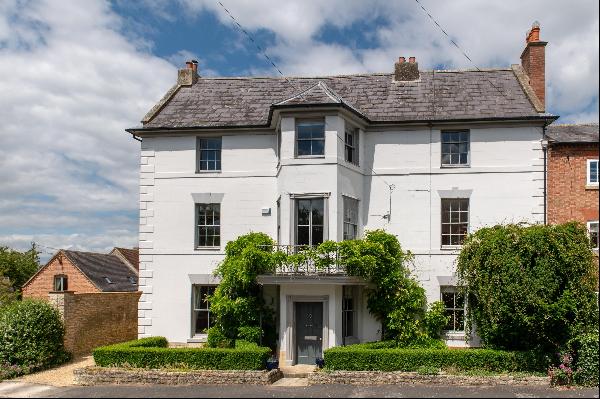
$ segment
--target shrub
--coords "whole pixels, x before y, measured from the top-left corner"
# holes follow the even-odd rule
[[[20,376],[24,374],[28,374],[29,372],[28,368],[20,367],[22,366],[12,365],[8,363],[0,363],[0,381],[13,378]]]
[[[243,340],[254,343],[260,346],[263,335],[263,330],[259,327],[240,327],[238,330],[238,339]]]
[[[207,346],[213,348],[230,348],[234,346],[234,340],[226,337],[220,327],[216,326],[208,329],[207,342]]]
[[[157,337],[150,341],[144,341],[141,346],[137,340],[98,348],[93,351],[94,362],[99,366],[108,367],[163,368],[175,368],[232,370],[260,370],[265,369],[267,360],[272,352],[269,348],[259,347],[252,343],[242,343],[239,348],[167,348],[163,346],[167,341],[161,337]],[[148,346],[155,343],[161,346]]]
[[[408,345],[404,346],[399,346],[397,341],[390,340],[384,341],[380,341],[357,344],[350,345],[346,346],[347,348],[366,349],[399,349],[403,348],[405,349],[409,348],[434,349],[443,349],[447,348],[445,342],[439,339],[434,339],[425,337],[418,340],[412,342]]]
[[[450,318],[450,316],[445,313],[445,308],[444,303],[440,301],[436,301],[431,304],[428,310],[425,315],[424,321],[426,330],[429,337],[434,338],[440,338],[443,330],[448,323]]]
[[[575,353],[574,368],[574,380],[576,384],[588,386],[599,386],[599,339],[597,331],[596,333],[585,334],[577,337],[571,341],[570,346]]]
[[[9,364],[28,368],[32,370],[58,364],[67,360],[68,356],[65,351],[63,343],[64,333],[64,328],[61,316],[58,310],[45,301],[33,300],[23,300],[6,306],[0,313],[0,362],[4,362]]]
[[[457,273],[466,290],[468,327],[474,322],[477,327],[477,332],[485,346],[513,350],[522,350],[537,348],[548,353],[555,353],[563,349],[570,339],[582,333],[597,329],[598,321],[598,306],[595,291],[595,268],[586,229],[582,224],[572,222],[561,225],[549,226],[538,225],[528,226],[514,224],[480,229],[466,238],[458,258]]]
[[[548,363],[535,352],[514,352],[486,349],[366,349],[353,346],[329,348],[324,353],[325,367],[330,370],[344,370],[359,371],[363,370],[392,371],[417,371],[421,368],[435,368],[442,369],[453,368],[460,371],[481,370],[496,372],[531,371],[546,371]]]

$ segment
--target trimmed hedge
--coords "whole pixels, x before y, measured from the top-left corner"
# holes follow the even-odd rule
[[[251,344],[246,344],[235,349],[225,348],[167,348],[167,340],[162,337],[152,337],[98,348],[93,351],[93,355],[96,365],[104,367],[120,367],[149,368],[153,369],[168,368],[209,369],[222,370],[261,370],[266,368],[266,362],[271,354],[271,349]]]
[[[598,332],[590,334],[586,334],[579,336],[571,342],[571,345],[575,351],[575,368],[574,379],[577,384],[588,386],[598,386],[600,381],[599,362],[599,341]]]
[[[461,371],[480,370],[495,372],[538,371],[545,372],[548,366],[547,360],[533,352],[514,352],[486,349],[397,349],[389,348],[375,349],[357,348],[353,345],[345,347],[336,347],[328,349],[324,352],[325,368],[331,370],[366,371],[416,371],[423,367],[444,369],[453,368]]]

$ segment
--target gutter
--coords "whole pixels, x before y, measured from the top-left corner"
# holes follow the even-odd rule
[[[499,117],[477,118],[447,119],[398,120],[394,121],[372,121],[354,110],[354,109],[342,103],[342,107],[358,115],[364,120],[373,126],[408,125],[423,124],[421,125],[484,122],[505,122],[536,121],[546,121],[545,126],[555,121],[560,116],[552,115],[533,115],[517,117]],[[267,123],[263,124],[235,125],[196,126],[176,127],[151,127],[129,128],[124,130],[130,134],[175,131],[186,132],[208,130],[229,130],[252,129],[271,129],[272,110],[272,106]],[[331,107],[333,104],[319,104],[310,106],[305,105],[279,106],[276,108],[316,108]]]

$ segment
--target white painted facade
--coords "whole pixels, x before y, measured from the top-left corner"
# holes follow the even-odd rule
[[[343,229],[342,213],[343,195],[359,199],[359,230],[382,228],[397,236],[402,247],[415,253],[414,272],[432,302],[440,299],[440,286],[455,284],[453,276],[457,249],[441,249],[441,198],[469,198],[469,231],[502,222],[544,222],[542,130],[541,122],[470,124],[367,127],[348,113],[332,109],[318,114],[278,114],[278,129],[177,132],[143,135],[141,158],[140,203],[140,270],[139,337],[162,335],[175,342],[189,342],[194,339],[192,320],[192,284],[215,283],[212,272],[222,259],[226,242],[251,231],[265,232],[281,244],[293,244],[293,197],[310,194],[326,196],[326,239],[341,241]],[[279,359],[293,364],[293,301],[313,300],[325,303],[323,348],[342,344],[341,324],[343,280],[307,279],[300,281],[279,281],[278,287],[265,285],[267,300],[279,309]],[[299,158],[295,156],[295,119],[300,116],[322,117],[326,120],[325,156],[317,158]],[[221,249],[195,250],[195,202],[217,202],[221,204]],[[470,161],[467,167],[441,167],[440,132],[446,129],[468,129],[470,133]],[[205,136],[222,136],[222,171],[196,173],[196,139]],[[361,343],[378,339],[380,326],[368,313],[362,288],[358,288],[356,337]],[[346,123],[359,128],[359,167],[345,162],[343,137]],[[449,345],[466,345],[461,334],[447,336]],[[391,196],[391,218],[383,218],[390,210],[390,185],[394,186]],[[270,214],[263,214],[262,208],[270,208]]]

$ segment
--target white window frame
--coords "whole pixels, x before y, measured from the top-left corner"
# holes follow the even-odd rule
[[[440,164],[442,168],[451,168],[470,167],[471,159],[471,134],[470,130],[460,129],[455,130],[442,130],[440,133]],[[444,134],[453,134],[451,133],[466,134],[467,139],[466,142],[467,147],[467,151],[466,155],[467,159],[465,163],[460,163],[460,144],[465,143],[461,141],[453,142],[454,141],[446,142],[443,141]],[[443,163],[444,150],[443,152],[444,144],[457,144],[459,147],[458,158],[459,156],[459,163],[452,163],[451,158],[449,163]]]
[[[359,200],[348,196],[342,196],[343,204],[342,202],[343,207],[343,211],[342,215],[343,219],[342,232],[343,237],[341,238],[344,240],[351,240],[359,238],[359,229],[358,231],[359,223],[359,211],[360,207]],[[353,224],[352,221],[346,219],[347,213],[347,207],[346,207],[348,203],[353,203],[356,207],[356,219]],[[355,236],[351,238],[346,238],[345,233],[346,229],[346,225],[354,226],[355,230]]]
[[[459,287],[445,285],[447,286],[440,286],[440,299],[444,304],[444,308],[445,312],[448,311],[452,312],[461,311],[463,312],[463,330],[458,330],[454,329],[452,330],[448,330],[444,328],[443,332],[452,334],[453,333],[464,333],[466,324],[466,298],[463,298],[463,308],[456,307],[456,296],[459,292]],[[454,296],[454,306],[450,308],[446,306],[443,300],[443,293],[452,293]],[[453,319],[453,326],[456,327],[455,321]]]
[[[55,275],[53,281],[53,287],[55,292],[63,292],[68,290],[68,276],[63,274],[59,275]],[[58,281],[60,281],[60,287],[58,287],[57,282]]]
[[[294,143],[295,149],[295,158],[324,158],[326,151],[326,125],[324,119],[297,119],[295,123],[295,139]],[[308,139],[299,139],[298,131],[298,127],[303,124],[321,124],[323,127],[323,139],[316,139],[312,138]],[[323,141],[323,154],[299,154],[299,141]],[[312,144],[311,146],[311,153],[312,151]]]
[[[204,312],[208,314],[208,325],[207,329],[211,327],[211,316],[210,303],[206,300],[207,306],[204,308],[196,308],[197,300],[196,302],[197,288],[198,286],[198,291],[200,291],[202,287],[206,287],[209,294],[210,295],[214,294],[214,290],[216,289],[216,285],[206,284],[193,284],[192,287],[192,335],[195,337],[205,337],[208,335],[205,333],[196,331],[196,324],[199,311],[200,312]]]
[[[600,235],[600,225],[598,220],[594,221],[589,221],[587,222],[587,226],[588,234],[590,238],[590,243],[591,241],[591,239],[592,225],[596,224],[596,234],[599,235]],[[596,246],[592,248],[595,250],[598,251],[599,247],[598,246],[598,239],[596,239]]]
[[[222,170],[222,136],[209,136],[205,137],[196,137],[196,173],[220,173]],[[218,154],[218,160],[219,168],[213,169],[201,169],[201,163],[202,151],[212,151]],[[203,140],[219,140],[219,149],[201,149],[201,144]],[[215,161],[206,161],[207,163],[214,162],[216,167],[217,162],[217,158]]]
[[[587,177],[586,184],[588,185],[595,186],[599,185],[600,173],[599,166],[600,168],[599,160],[597,159],[588,159],[587,162],[587,174],[586,172]],[[595,182],[591,181],[591,165],[592,163],[596,163],[596,178],[597,180]]]
[[[441,198],[440,205],[440,243],[442,249],[450,249],[461,248],[465,237],[469,234],[470,228],[470,223],[471,201],[469,197],[465,198]],[[467,210],[466,233],[461,241],[461,244],[444,244],[444,236],[452,236],[458,234],[452,234],[451,230],[453,225],[460,225],[465,222],[462,222],[452,223],[451,219],[452,215],[452,210],[449,216],[448,222],[444,223],[443,204],[444,201],[454,201],[458,201],[467,201]],[[444,225],[450,225],[450,234],[444,234]],[[460,210],[459,213],[464,211]],[[449,241],[452,241],[451,237]]]
[[[221,218],[222,213],[221,210],[221,203],[195,203],[194,208],[195,216],[194,214],[195,224],[195,242],[194,244],[196,249],[219,249],[222,243]],[[199,207],[207,205],[214,206],[218,206],[219,224],[214,224],[214,213],[213,216],[213,224],[210,225],[206,224],[200,224],[199,217]],[[215,245],[211,246],[203,245],[205,246],[200,245],[200,227],[205,227],[218,228],[219,232],[219,245]],[[214,244],[214,238],[213,241]]]
[[[344,159],[346,162],[359,167],[359,129],[349,126],[347,126],[345,130],[344,137]],[[348,151],[352,152],[352,160],[348,160]],[[349,135],[353,139],[351,144],[348,143],[348,139]]]

